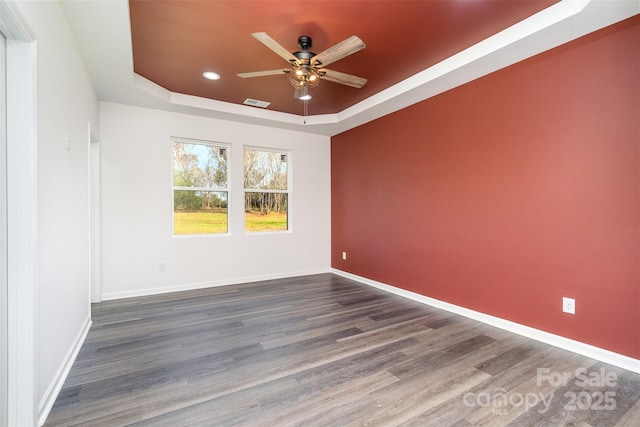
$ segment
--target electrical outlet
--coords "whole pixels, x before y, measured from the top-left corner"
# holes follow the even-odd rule
[[[346,252],[342,252],[342,259],[345,260],[347,259],[347,254]]]
[[[563,297],[562,304],[562,308],[563,312],[571,314],[575,314],[575,299],[566,297]]]
[[[167,263],[160,263],[159,266],[159,271],[162,272],[166,272],[167,267]]]

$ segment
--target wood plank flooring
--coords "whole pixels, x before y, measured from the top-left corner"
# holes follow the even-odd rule
[[[374,289],[335,275],[325,274],[105,302],[93,306],[93,325],[45,426],[467,426],[476,425],[501,426],[640,426],[640,375]],[[615,379],[615,385],[584,381],[604,374]]]

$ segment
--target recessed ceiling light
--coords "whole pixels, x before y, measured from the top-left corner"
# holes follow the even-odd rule
[[[218,80],[220,79],[220,75],[219,74],[212,71],[207,71],[203,73],[203,77],[210,80]]]

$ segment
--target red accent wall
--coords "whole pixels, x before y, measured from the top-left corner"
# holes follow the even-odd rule
[[[634,17],[332,138],[332,267],[351,273],[640,359],[640,16]],[[576,315],[561,313],[562,296],[576,298]],[[341,259],[342,251],[347,251],[347,261]]]

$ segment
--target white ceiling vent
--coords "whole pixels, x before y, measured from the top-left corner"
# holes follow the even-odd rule
[[[268,107],[270,104],[270,102],[267,102],[248,98],[243,102],[243,104],[257,107],[264,108]]]

